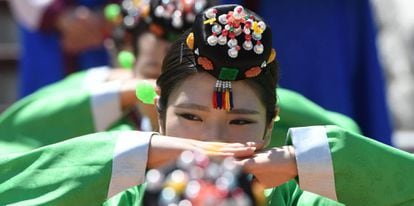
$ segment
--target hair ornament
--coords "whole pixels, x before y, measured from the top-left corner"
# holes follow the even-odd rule
[[[194,34],[192,31],[187,37],[186,41],[187,45],[190,49],[193,49],[194,47]]]
[[[220,5],[207,9],[204,13],[197,16],[192,31],[187,37],[187,45],[194,51],[196,62],[199,67],[213,76],[217,79],[212,96],[213,108],[229,111],[233,108],[233,96],[232,81],[242,80],[248,78],[253,78],[265,73],[268,64],[275,60],[276,53],[272,48],[271,28],[267,26],[261,18],[253,12],[239,5]]]
[[[242,48],[248,51],[253,49],[256,54],[262,54],[264,50],[264,46],[260,41],[262,38],[262,34],[266,28],[266,24],[262,21],[256,21],[253,16],[247,14],[242,6],[236,6],[233,10],[219,16],[217,22],[216,19],[217,9],[212,8],[207,10],[205,13],[207,20],[204,21],[204,24],[208,24],[212,25],[212,33],[207,39],[207,43],[211,46],[216,46],[218,42],[220,45],[224,45],[227,40],[228,50],[228,55],[232,58],[238,58],[238,52],[240,49],[239,43],[236,38],[236,37],[244,33],[244,41],[242,44]],[[255,45],[253,46],[252,39],[256,41]]]
[[[123,29],[127,29],[127,30],[136,28],[143,24],[151,26],[152,25],[157,25],[162,31],[156,30],[155,34],[168,40],[175,40],[174,38],[170,39],[171,35],[176,36],[181,33],[187,28],[191,27],[197,14],[202,12],[205,8],[214,4],[214,2],[207,0],[121,0],[120,4],[110,4],[105,7],[105,15],[108,20]]]
[[[231,83],[230,81],[225,81],[217,80],[216,83],[214,90],[212,102],[213,106],[213,108],[218,109],[222,109],[228,111],[230,111],[233,107],[233,97],[232,99],[233,94],[232,90]]]
[[[275,49],[272,48],[271,53],[267,61],[267,63],[273,62],[274,61],[276,57],[276,53]]]

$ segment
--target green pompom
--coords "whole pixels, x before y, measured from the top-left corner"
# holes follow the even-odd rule
[[[131,53],[133,52],[125,51],[121,51],[118,55],[118,61],[119,65],[123,68],[132,69],[134,65],[135,61],[135,56]]]
[[[154,104],[154,99],[157,95],[153,86],[147,81],[140,81],[137,83],[136,90],[136,97],[141,101],[146,104]]]
[[[104,14],[107,20],[111,21],[115,21],[118,16],[120,15],[121,11],[120,6],[117,4],[108,4],[104,9]]]

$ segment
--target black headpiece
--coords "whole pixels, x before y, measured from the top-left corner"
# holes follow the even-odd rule
[[[272,46],[272,41],[271,30],[257,14],[238,5],[220,5],[208,9],[197,16],[192,28],[192,32],[188,36],[186,42],[189,48],[193,50],[196,56],[196,61],[199,66],[218,79],[215,88],[213,96],[213,104],[214,108],[229,110],[233,108],[231,81],[246,79],[262,75],[267,68],[267,64],[275,60],[276,53]]]

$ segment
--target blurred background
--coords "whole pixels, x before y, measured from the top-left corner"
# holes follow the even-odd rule
[[[353,118],[360,124],[365,134],[408,151],[414,152],[414,14],[411,10],[414,6],[414,1],[410,0],[323,1],[319,0],[309,3],[302,0],[284,1],[223,1],[227,3],[242,3],[264,17],[271,25],[275,35],[274,46],[277,50],[281,66],[281,86],[297,91],[328,109],[340,112]],[[0,0],[0,112],[19,99],[20,76],[19,61],[22,52],[20,25],[14,16],[7,0]],[[38,2],[42,0],[32,0]],[[337,105],[341,103],[346,105]]]

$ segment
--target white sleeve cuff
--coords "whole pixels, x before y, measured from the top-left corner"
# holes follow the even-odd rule
[[[101,84],[96,85],[90,89],[91,95],[91,102],[90,100],[91,105],[94,124],[95,128],[97,132],[104,131],[116,121],[121,118],[122,112],[119,94],[121,87],[121,81],[112,81]]]
[[[331,155],[325,127],[321,126],[313,126],[309,127],[301,127],[289,129],[289,135],[291,136],[293,145],[295,150],[299,181],[299,185],[301,189],[327,197],[334,200],[337,200],[335,185],[334,173]]]
[[[86,88],[91,88],[98,84],[105,82],[107,80],[111,73],[111,71],[110,67],[106,66],[102,66],[100,67],[96,67],[86,70],[85,79],[84,77],[83,83],[83,87]]]
[[[126,131],[121,133],[117,140],[115,148],[112,166],[112,173],[108,191],[108,199],[113,196],[131,187],[144,183],[145,173],[148,155],[149,143],[152,136],[158,133],[150,132]]]

